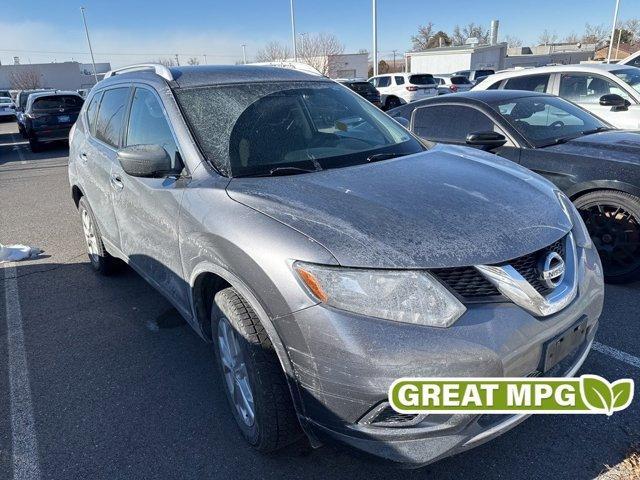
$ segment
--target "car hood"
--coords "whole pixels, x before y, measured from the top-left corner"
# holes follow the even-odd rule
[[[619,130],[614,130],[588,135],[571,140],[565,143],[544,148],[545,151],[551,151],[556,153],[569,154],[635,163],[640,163],[640,132]]]
[[[439,145],[426,152],[376,163],[290,176],[233,179],[226,188],[230,197],[301,232],[326,247],[342,266],[388,268],[436,268],[498,263],[530,253],[553,243],[570,230],[571,225],[560,205],[553,186],[541,177],[504,159],[471,148]]]

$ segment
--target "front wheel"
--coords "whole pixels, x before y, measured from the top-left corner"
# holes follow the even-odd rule
[[[600,256],[603,267],[605,279],[608,283],[625,283],[638,279],[640,275],[640,198],[623,192],[602,190],[588,193],[578,198],[574,202],[584,221]]]
[[[227,288],[217,293],[214,298],[211,315],[212,334],[222,383],[231,409],[243,437],[256,449],[263,452],[273,451],[292,443],[301,437],[301,430],[296,416],[288,386],[274,349],[261,323],[252,308],[234,288]]]

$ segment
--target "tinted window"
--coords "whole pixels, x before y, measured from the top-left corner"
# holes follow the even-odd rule
[[[42,97],[34,100],[31,108],[35,111],[56,111],[61,109],[68,110],[79,110],[83,103],[83,99],[78,96],[61,96]]]
[[[640,69],[634,68],[628,68],[611,72],[624,82],[633,88],[640,93]]]
[[[406,82],[405,81],[404,77],[400,76],[395,76],[395,83],[398,85],[402,85]]]
[[[627,64],[628,65],[636,67],[640,67],[640,56],[637,57]]]
[[[409,83],[413,84],[414,85],[424,85],[435,84],[435,81],[432,75],[420,74],[418,75],[411,75],[409,78]]]
[[[95,127],[96,113],[98,109],[99,104],[102,93],[98,93],[93,96],[87,108],[86,113],[89,130],[93,135],[95,131]]]
[[[366,163],[373,154],[400,155],[422,151],[423,147],[399,125],[366,100],[334,83],[322,82],[293,82],[283,83],[271,82],[220,86],[176,89],[176,96],[205,156],[223,173],[233,176],[267,175],[279,168],[282,174],[299,173],[299,169],[316,170]]]
[[[171,130],[167,121],[160,103],[154,93],[146,89],[136,88],[132,102],[126,138],[126,145],[148,145],[152,144],[162,146],[167,152],[172,159],[172,166],[175,166],[175,162],[177,149]]]
[[[115,147],[119,146],[119,139],[122,127],[125,108],[129,93],[129,88],[116,88],[104,92],[97,117],[95,136],[100,140],[110,145]]]
[[[491,69],[485,69],[483,70],[476,70],[475,74],[475,78],[484,77],[482,76],[487,76],[491,75],[495,73],[495,71]]]
[[[594,130],[600,128],[606,128],[606,124],[582,109],[560,98],[554,97],[525,97],[493,104],[492,106],[495,110],[499,111],[506,120],[535,146],[539,147],[553,143],[559,139],[570,137],[581,136],[582,132]]]
[[[417,135],[428,140],[456,143],[465,143],[466,137],[469,133],[481,131],[494,131],[494,122],[480,111],[470,107],[451,105],[442,106],[424,107],[416,109],[413,114],[412,123],[412,131]]]
[[[353,82],[345,84],[353,90],[358,93],[363,94],[373,94],[377,93],[375,87],[371,83],[367,82]]]
[[[468,70],[466,71],[460,71],[455,73],[455,74],[460,76],[464,76],[468,78],[470,75],[470,71]]]
[[[451,83],[455,85],[464,85],[472,83],[466,77],[462,76],[455,76],[450,78]]]
[[[502,81],[496,81],[488,87],[485,89],[490,90],[496,90],[500,88],[501,82]],[[486,79],[485,80],[486,82]]]
[[[543,93],[546,92],[547,86],[551,75],[534,75],[511,78],[507,80],[503,88],[513,90],[523,90]]]
[[[391,77],[380,77],[376,80],[378,80],[377,85],[379,87],[386,87],[390,86],[391,82]]]
[[[624,90],[614,83],[606,78],[589,74],[574,73],[570,74],[562,74],[560,84],[559,96],[577,103],[599,103],[600,98],[604,95],[609,94],[617,94],[628,100],[631,100]]]

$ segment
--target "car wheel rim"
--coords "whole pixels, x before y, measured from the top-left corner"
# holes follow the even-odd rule
[[[83,209],[81,214],[82,218],[82,224],[88,252],[91,261],[95,264],[98,260],[98,253],[97,240],[95,234],[95,230],[92,219],[89,213],[86,209]]]
[[[238,338],[238,334],[232,327],[227,319],[223,317],[218,324],[218,342],[222,364],[222,368],[226,386],[233,404],[243,421],[249,427],[253,425],[255,419],[253,395],[247,372],[247,368]]]
[[[580,211],[594,243],[600,255],[605,273],[609,276],[620,276],[633,272],[640,267],[640,226],[636,217],[622,206],[610,204],[597,204],[581,208]]]

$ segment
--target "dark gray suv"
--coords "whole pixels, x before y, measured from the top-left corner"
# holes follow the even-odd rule
[[[117,259],[124,260],[165,295],[203,338],[214,343],[222,384],[243,437],[261,451],[274,450],[306,435],[314,446],[335,440],[400,464],[421,465],[480,444],[518,424],[525,416],[405,415],[391,410],[386,394],[391,383],[400,376],[484,376],[573,375],[584,361],[594,339],[604,298],[601,265],[579,215],[568,199],[545,179],[504,159],[466,147],[426,146],[364,99],[333,81],[297,70],[262,66],[206,66],[167,68],[157,65],[141,65],[111,72],[93,88],[71,133],[69,171],[72,195],[80,213],[91,265],[100,273],[110,273]],[[550,352],[560,341],[569,346],[553,357]]]

